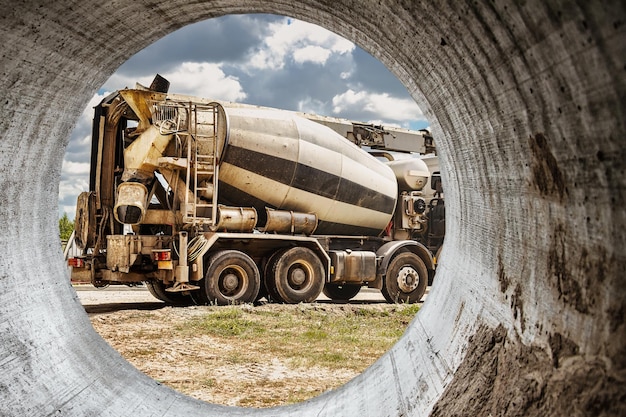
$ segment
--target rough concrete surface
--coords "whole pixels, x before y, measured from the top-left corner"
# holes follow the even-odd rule
[[[322,0],[288,2],[280,0],[134,1],[0,1],[0,92],[0,219],[0,415],[116,416],[235,415],[370,416],[477,415],[624,415],[626,348],[624,271],[626,267],[625,234],[626,154],[626,15],[624,1],[501,1],[449,2]],[[56,205],[61,162],[71,129],[92,94],[121,63],[153,41],[189,23],[229,13],[280,13],[319,24],[352,40],[381,60],[404,84],[430,119],[440,153],[446,191],[447,236],[436,280],[428,300],[399,343],[369,369],[343,387],[305,403],[272,410],[234,409],[203,403],[167,389],[132,368],[95,333],[67,279],[58,242]]]

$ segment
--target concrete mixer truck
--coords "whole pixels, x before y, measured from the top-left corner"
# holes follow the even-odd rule
[[[419,302],[435,269],[432,251],[441,245],[443,237],[428,232],[428,212],[443,204],[439,194],[428,197],[422,190],[432,178],[425,161],[415,158],[380,160],[388,150],[381,145],[382,128],[364,124],[348,124],[341,120],[261,107],[168,94],[169,82],[158,75],[151,86],[120,90],[105,98],[95,109],[92,140],[90,190],[78,196],[75,226],[75,242],[82,250],[82,255],[68,260],[74,271],[88,271],[94,286],[144,283],[156,298],[172,304],[224,304],[253,302],[262,298],[285,303],[314,302],[322,292],[332,299],[349,300],[364,286],[380,289],[388,302]],[[362,149],[363,144],[378,155],[379,159]],[[421,146],[428,145],[428,136],[422,136]]]

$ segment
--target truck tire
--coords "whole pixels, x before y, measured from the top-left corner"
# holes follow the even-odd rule
[[[212,254],[208,261],[208,267],[204,278],[199,282],[201,287],[199,297],[206,304],[226,305],[244,303],[253,303],[258,295],[260,287],[260,274],[257,265],[247,254],[234,250],[224,250]]]
[[[386,300],[390,303],[415,303],[421,300],[425,292],[428,279],[428,271],[422,259],[417,255],[411,252],[403,252],[396,255],[391,261],[388,267],[381,291]]]
[[[307,303],[316,300],[321,293],[324,285],[324,278],[325,276],[323,264],[319,258],[312,250],[302,247],[295,247],[283,251],[279,253],[274,257],[267,280],[268,291],[277,301],[292,304],[303,302]]]
[[[185,295],[179,292],[169,292],[165,291],[165,287],[162,281],[152,280],[154,281],[145,281],[146,286],[150,293],[156,298],[163,301],[167,304],[177,306],[187,306],[195,303],[189,295]]]
[[[277,257],[281,255],[284,250],[279,250],[274,252],[267,261],[264,267],[263,281],[262,284],[262,290],[265,291],[265,296],[269,302],[285,302],[281,299],[280,299],[276,289],[273,277],[273,268],[276,261]]]
[[[339,284],[326,284],[324,287],[323,292],[329,299],[334,300],[343,300],[347,301],[353,298],[359,293],[361,289],[361,285]]]

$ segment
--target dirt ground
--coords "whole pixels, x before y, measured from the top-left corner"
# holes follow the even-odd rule
[[[114,348],[138,369],[158,381],[192,397],[213,403],[249,407],[268,407],[302,401],[342,385],[359,374],[379,357],[384,351],[374,352],[373,356],[357,352],[359,367],[319,366],[282,357],[260,340],[233,337],[227,340],[187,331],[184,324],[220,307],[199,306],[183,307],[170,307],[152,297],[146,289],[119,286],[97,289],[89,285],[76,285],[75,289],[96,331]],[[398,307],[386,303],[378,290],[363,289],[350,303],[336,303],[322,296],[316,303],[295,305],[268,304],[260,306],[238,306],[242,309],[254,309],[255,314],[272,314],[287,311],[324,313],[340,320],[347,315],[380,314],[397,311]],[[327,356],[337,355],[329,345]],[[412,317],[407,317],[406,326]]]

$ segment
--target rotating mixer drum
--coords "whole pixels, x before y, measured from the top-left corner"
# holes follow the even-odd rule
[[[255,207],[260,216],[264,216],[265,207],[317,214],[319,221],[315,234],[352,235],[379,235],[392,218],[397,198],[397,185],[395,175],[391,169],[329,128],[290,113],[254,108],[236,108],[227,108],[229,128],[227,143],[220,164],[219,200],[225,204]],[[259,224],[263,224],[266,219],[260,217]]]

